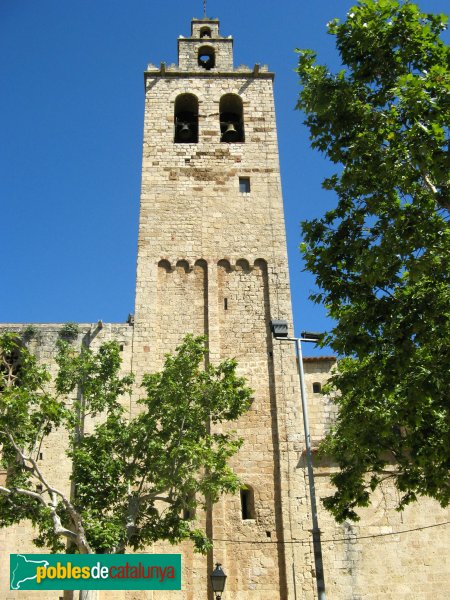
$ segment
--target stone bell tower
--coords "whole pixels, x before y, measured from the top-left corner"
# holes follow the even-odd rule
[[[193,600],[207,597],[207,580],[215,561],[221,562],[228,575],[227,598],[269,600],[291,597],[289,583],[285,539],[289,535],[287,435],[287,405],[296,388],[295,364],[291,349],[272,344],[269,328],[270,317],[292,320],[273,93],[274,74],[258,63],[252,68],[233,65],[233,38],[220,36],[218,19],[192,19],[191,36],[178,38],[178,65],[149,65],[145,75],[145,114],[133,366],[138,373],[160,369],[165,353],[173,350],[187,332],[208,336],[209,360],[215,362],[234,356],[255,393],[251,410],[232,427],[246,440],[233,465],[245,487],[237,497],[225,497],[205,516],[208,533],[215,540],[213,553],[206,559],[184,549],[184,596]]]

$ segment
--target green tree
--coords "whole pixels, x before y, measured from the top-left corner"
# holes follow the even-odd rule
[[[435,498],[443,507],[450,503],[450,370],[450,230],[449,226],[450,190],[449,128],[450,122],[450,49],[439,36],[447,25],[447,16],[422,13],[414,2],[391,0],[362,0],[350,10],[344,23],[335,20],[328,24],[329,33],[335,36],[343,67],[336,75],[317,62],[313,51],[300,50],[298,71],[302,88],[297,106],[305,113],[313,145],[339,166],[337,173],[323,181],[323,187],[337,193],[337,205],[321,218],[302,223],[306,266],[315,276],[319,291],[311,297],[317,303],[323,303],[336,324],[323,341],[344,357],[328,388],[337,395],[338,415],[336,425],[323,444],[323,450],[336,458],[341,470],[332,477],[337,492],[324,503],[339,521],[358,518],[355,509],[368,505],[371,493],[385,477],[392,479],[400,493],[399,509],[423,494]]]
[[[124,407],[123,396],[131,392],[132,376],[119,377],[120,357],[118,344],[106,343],[96,352],[84,347],[80,354],[67,341],[59,340],[57,358],[59,372],[53,385],[47,369],[41,366],[13,334],[0,335],[0,453],[2,466],[7,469],[7,482],[0,489],[0,527],[30,519],[39,532],[34,542],[39,547],[47,546],[54,552],[68,550],[83,553],[123,553],[128,549],[137,550],[158,540],[169,540],[172,544],[191,539],[199,552],[206,552],[211,545],[205,533],[187,513],[216,501],[221,493],[239,490],[239,480],[228,464],[228,460],[239,448],[242,442],[231,433],[214,433],[215,425],[237,419],[249,406],[251,391],[235,372],[236,362],[228,359],[217,366],[205,364],[206,348],[204,338],[187,336],[174,355],[167,355],[162,372],[145,376],[142,384],[145,392],[137,415],[132,417]],[[65,428],[69,440],[68,453],[72,461],[72,491],[69,495],[46,471],[38,459],[42,444],[56,428]]]

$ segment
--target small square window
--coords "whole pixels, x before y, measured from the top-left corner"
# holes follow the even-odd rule
[[[239,191],[242,193],[249,193],[250,191],[250,178],[246,177],[240,177],[239,180]]]

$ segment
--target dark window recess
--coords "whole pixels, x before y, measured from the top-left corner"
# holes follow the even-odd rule
[[[124,345],[122,344],[120,344],[119,349],[121,352],[124,351]]]
[[[242,193],[249,193],[250,191],[250,178],[246,177],[240,177],[239,180],[239,191]]]
[[[182,516],[183,520],[188,521],[193,520],[195,517],[195,510],[192,506],[194,498],[194,494],[188,494],[185,498],[185,505],[182,511]]]
[[[200,37],[203,38],[211,38],[211,29],[208,27],[202,27],[200,31]]]
[[[36,487],[36,491],[38,492],[42,492],[43,490],[43,485],[41,484],[37,484]]]
[[[183,520],[192,520],[193,518],[193,514],[191,510],[186,508],[184,509],[183,510]]]
[[[314,382],[313,385],[313,393],[321,393],[321,383],[319,382]]]
[[[175,129],[174,142],[177,143],[198,143],[198,98],[192,94],[182,94],[176,98],[174,120]]]
[[[266,531],[266,537],[271,538],[271,533],[270,531]]]
[[[38,459],[41,460],[43,459],[43,454],[44,453],[40,452],[39,453]]]
[[[224,310],[228,310],[228,299],[226,298],[224,298]]]
[[[253,490],[250,488],[246,489],[240,489],[241,509],[241,515],[243,520],[247,520],[254,519],[254,501]]]
[[[210,70],[210,69],[215,67],[215,52],[213,48],[209,46],[202,46],[198,51],[198,65],[206,70]]]
[[[229,143],[244,142],[245,138],[244,134],[243,105],[241,97],[235,94],[225,94],[220,100],[220,107],[219,105],[220,118],[221,142]]]

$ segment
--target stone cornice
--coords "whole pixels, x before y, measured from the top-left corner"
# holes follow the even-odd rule
[[[260,78],[273,80],[275,76],[275,73],[265,70],[261,70],[261,66],[257,64],[253,69],[247,68],[241,70],[225,71],[211,71],[181,70],[172,66],[168,67],[162,62],[160,68],[148,69],[144,72],[144,78],[150,77],[173,78],[181,77],[186,78],[243,78]]]

